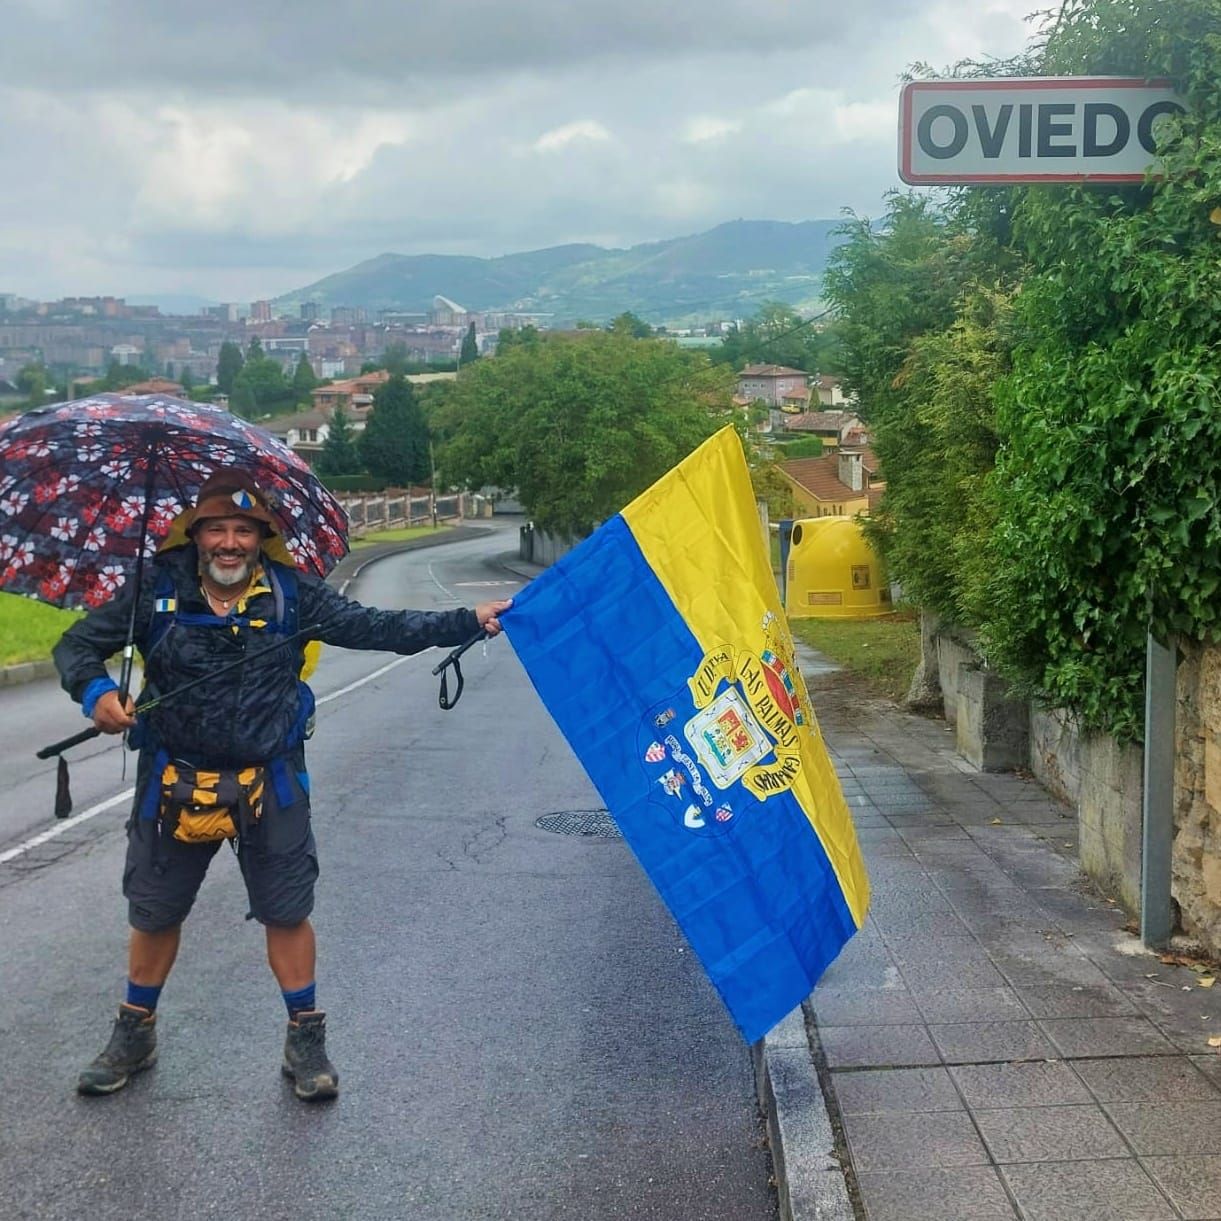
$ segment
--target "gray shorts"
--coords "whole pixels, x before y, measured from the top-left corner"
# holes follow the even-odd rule
[[[308,917],[313,909],[315,881],[319,873],[303,761],[291,760],[285,774],[289,800],[283,803],[269,773],[266,784],[261,819],[238,838],[238,858],[250,905],[249,916],[266,925],[292,927]],[[162,818],[141,819],[138,812],[149,777],[143,776],[138,786],[133,815],[129,823],[123,893],[129,902],[129,925],[143,932],[158,932],[181,924],[190,911],[213,857],[226,840],[191,845],[174,838],[173,827],[164,825]]]

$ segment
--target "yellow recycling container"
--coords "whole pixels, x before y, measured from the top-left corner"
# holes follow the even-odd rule
[[[863,618],[883,616],[893,611],[890,592],[879,558],[867,542],[857,517],[828,516],[794,521],[786,573],[786,611],[792,618]]]

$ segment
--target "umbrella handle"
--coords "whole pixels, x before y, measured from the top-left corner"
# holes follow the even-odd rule
[[[56,756],[73,747],[100,735],[102,731],[95,726],[91,726],[75,735],[53,744],[42,748],[36,752],[36,758],[45,759]]]

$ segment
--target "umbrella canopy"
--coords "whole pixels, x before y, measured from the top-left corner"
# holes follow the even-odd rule
[[[252,476],[267,495],[283,542],[298,567],[324,577],[347,551],[347,515],[302,459],[268,432],[212,405],[158,395],[101,394],[90,398],[35,409],[0,426],[0,589],[63,607],[95,607],[107,602],[169,535],[177,516],[193,503],[201,485],[217,470],[240,470]]]

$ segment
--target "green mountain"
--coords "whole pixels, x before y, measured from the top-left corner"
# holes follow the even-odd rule
[[[751,314],[762,301],[775,300],[806,307],[818,301],[826,258],[837,243],[838,220],[816,220],[797,223],[737,220],[694,235],[610,251],[591,244],[574,244],[487,259],[463,256],[383,254],[278,298],[275,305],[292,311],[305,302],[316,302],[324,311],[337,306],[362,307],[370,311],[427,312],[436,295],[444,295],[470,310],[545,313],[553,326],[581,319],[603,322],[628,309],[654,324]]]

